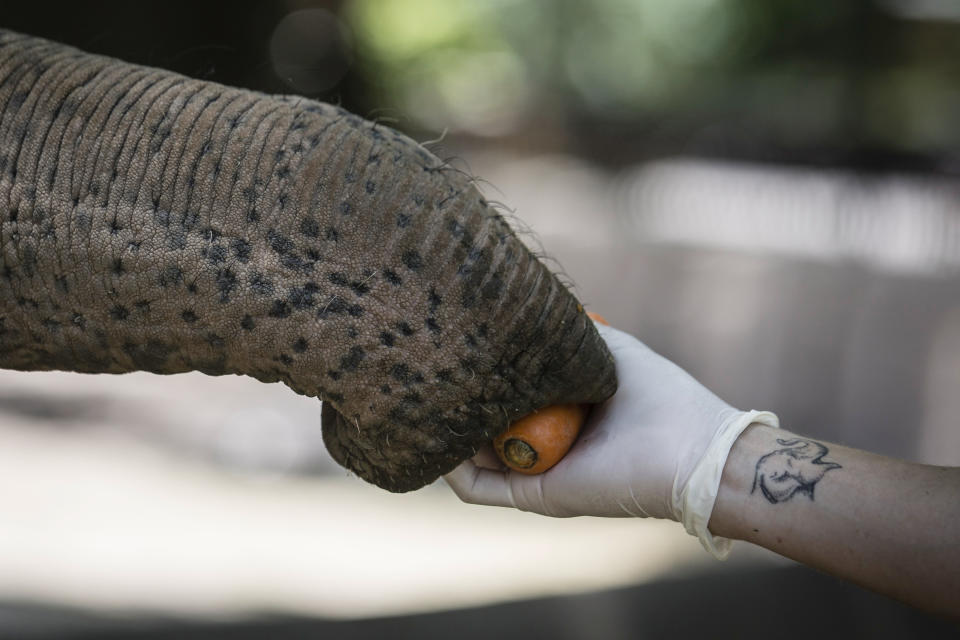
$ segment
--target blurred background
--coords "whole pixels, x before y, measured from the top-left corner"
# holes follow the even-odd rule
[[[951,0],[851,0],[842,3],[787,0],[371,0],[202,3],[164,2],[0,3],[0,26],[69,43],[86,50],[260,91],[314,96],[402,130],[484,182],[486,195],[508,208],[521,236],[569,281],[585,304],[679,363],[736,407],[776,410],[787,429],[932,465],[960,465],[960,7]],[[325,633],[355,637],[483,637],[630,638],[693,635],[807,637],[799,618],[857,637],[898,637],[947,631],[943,622],[742,543],[725,564],[715,563],[676,525],[666,522],[562,520],[460,504],[441,482],[409,495],[389,495],[347,474],[328,458],[320,438],[319,404],[280,387],[232,377],[126,375],[118,377],[0,372],[0,637],[311,637]]]

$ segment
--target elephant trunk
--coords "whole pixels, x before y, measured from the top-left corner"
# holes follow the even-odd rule
[[[464,175],[450,169],[409,138],[332,106],[297,97],[267,96],[83,53],[55,43],[0,30],[0,366],[25,370],[61,369],[94,373],[201,371],[210,374],[241,374],[285,383],[298,392],[324,399],[323,436],[334,458],[368,480],[393,491],[416,489],[452,468],[519,416],[556,401],[598,402],[612,394],[616,386],[610,354],[575,299],[524,246]]]

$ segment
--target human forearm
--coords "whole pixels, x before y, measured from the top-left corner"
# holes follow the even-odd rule
[[[822,443],[768,427],[753,426],[744,433],[732,449],[726,465],[710,527],[713,534],[749,541],[801,562],[926,609],[960,616],[960,469],[912,464],[845,447]]]

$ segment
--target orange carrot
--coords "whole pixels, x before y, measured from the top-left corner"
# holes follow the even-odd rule
[[[592,311],[588,311],[586,315],[596,322],[610,327],[610,323],[601,315]]]
[[[542,473],[557,464],[573,445],[582,427],[589,409],[589,405],[575,404],[560,404],[541,409],[512,424],[506,431],[495,438],[493,444],[497,455],[506,466],[515,471],[526,474],[537,474]],[[603,317],[592,312],[588,312],[588,316],[595,321],[605,325],[610,325]]]

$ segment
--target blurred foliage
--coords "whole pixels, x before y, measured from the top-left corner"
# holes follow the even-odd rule
[[[490,0],[350,0],[341,14],[355,35],[359,69],[373,88],[376,103],[392,105],[419,128],[436,131],[447,129],[478,137],[509,136],[520,144],[575,145],[583,151],[627,156],[686,150],[733,155],[761,155],[860,159],[921,154],[950,157],[960,141],[960,122],[953,115],[960,107],[960,25],[948,11],[950,0],[943,0],[944,15],[937,14],[937,0],[925,2],[934,9],[919,20],[906,5],[855,0],[843,3],[790,0]]]

